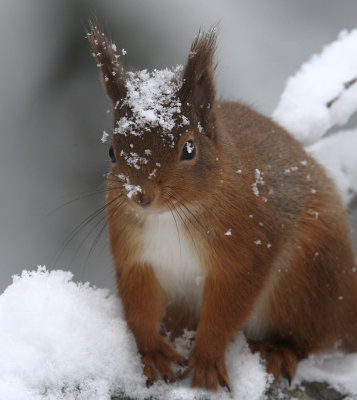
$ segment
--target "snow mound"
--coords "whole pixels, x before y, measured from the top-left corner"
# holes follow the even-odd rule
[[[43,267],[39,267],[37,271],[24,271],[20,277],[15,276],[12,283],[0,297],[0,400],[109,400],[112,394],[124,393],[134,399],[142,399],[150,397],[160,400],[186,400],[203,398],[207,399],[207,392],[193,390],[189,388],[190,378],[170,385],[159,382],[147,389],[134,339],[128,328],[118,299],[109,295],[107,290],[93,288],[88,284],[74,283],[70,272],[58,271],[49,272]],[[263,366],[260,362],[258,356],[250,353],[243,335],[239,333],[229,347],[227,354],[227,366],[231,377],[233,397],[222,389],[213,398],[258,400],[262,398],[269,380]],[[192,341],[192,333],[187,332],[183,338],[177,339],[175,345],[183,354],[188,354]]]
[[[0,400],[109,400],[112,395],[123,393],[133,399],[180,400],[216,399],[223,400],[264,400],[266,392],[272,381],[258,355],[252,355],[243,334],[239,331],[227,349],[226,360],[231,383],[231,394],[221,388],[215,396],[202,391],[190,389],[190,378],[168,385],[160,381],[147,390],[134,339],[127,327],[119,300],[113,296],[108,295],[108,291],[73,282],[71,273],[58,270],[49,272],[42,266],[35,271],[24,271],[20,277],[15,276],[13,282],[0,297]],[[304,380],[325,381],[342,392],[357,395],[357,354],[343,355],[342,354],[313,356],[299,364],[293,385],[297,385]],[[194,332],[186,332],[173,343],[180,353],[188,356],[194,337]]]
[[[349,33],[345,31],[341,32],[338,39],[324,48],[321,54],[312,56],[293,77],[289,78],[279,103],[273,114],[273,119],[289,131],[304,145],[309,145],[315,142],[320,138],[331,128],[336,125],[343,125],[357,109],[357,28]]]
[[[41,266],[35,272],[24,271],[20,277],[15,276],[13,282],[0,297],[0,340],[1,346],[0,355],[0,399],[77,399],[96,400],[109,398],[109,394],[117,387],[129,392],[134,388],[143,386],[144,380],[140,374],[141,368],[134,341],[128,330],[120,305],[116,298],[109,296],[107,290],[91,288],[88,284],[74,284],[71,272],[57,271],[48,272]]]

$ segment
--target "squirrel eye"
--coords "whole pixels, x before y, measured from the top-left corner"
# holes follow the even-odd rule
[[[112,162],[113,163],[117,162],[116,161],[116,158],[114,153],[113,146],[110,146],[109,151],[109,155]]]
[[[196,153],[196,148],[194,142],[191,140],[188,141],[184,143],[186,144],[184,144],[180,158],[180,161],[189,160],[193,159],[195,157]]]

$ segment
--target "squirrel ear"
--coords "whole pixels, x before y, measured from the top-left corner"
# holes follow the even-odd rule
[[[199,32],[191,46],[191,50],[183,73],[183,83],[181,91],[183,101],[191,101],[203,127],[209,123],[209,111],[213,104],[215,97],[214,70],[213,60],[216,47],[216,27],[213,27],[206,33]]]
[[[97,65],[101,70],[102,78],[107,94],[114,104],[126,97],[126,91],[125,80],[123,74],[123,69],[121,65],[117,60],[117,57],[115,53],[116,49],[115,45],[100,31],[95,19],[89,22],[90,32],[87,33],[87,37],[93,51],[93,55],[97,61]]]

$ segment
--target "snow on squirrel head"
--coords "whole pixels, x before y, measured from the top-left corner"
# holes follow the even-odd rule
[[[214,70],[213,59],[216,43],[216,29],[213,28],[204,34],[199,33],[192,44],[186,65],[164,70],[129,72],[125,74],[116,54],[116,46],[108,39],[95,22],[90,22],[90,31],[87,35],[99,68],[106,91],[114,106],[114,126],[109,153],[112,161],[112,170],[108,183],[124,194],[130,199],[129,203],[140,209],[149,208],[167,212],[173,203],[183,198],[187,201],[197,201],[203,196],[209,180],[213,178],[211,172],[217,165],[217,140],[214,110],[215,87],[213,76]]]

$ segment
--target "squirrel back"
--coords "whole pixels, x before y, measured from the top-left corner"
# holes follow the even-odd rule
[[[218,106],[224,132],[236,132],[232,141],[226,140],[227,148],[232,148],[245,191],[243,199],[238,208],[248,207],[238,219],[247,223],[247,229],[240,233],[239,242],[251,247],[256,256],[264,258],[256,262],[268,271],[263,288],[256,300],[252,314],[245,325],[249,337],[258,340],[278,332],[287,338],[293,332],[295,344],[298,340],[308,353],[330,347],[339,341],[342,349],[356,349],[356,294],[357,281],[354,257],[349,237],[350,231],[346,212],[334,184],[322,168],[291,135],[268,119],[237,103],[226,103]],[[273,257],[266,262],[269,251],[273,252]],[[252,179],[254,168],[256,180]],[[244,178],[244,169],[249,173]],[[249,220],[243,214],[248,214]]]

